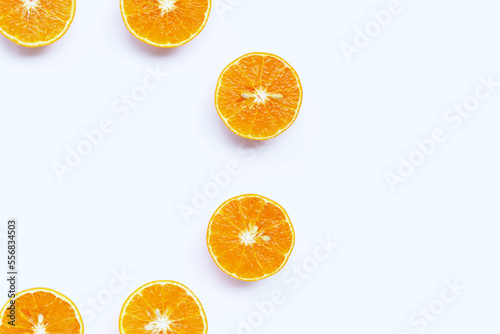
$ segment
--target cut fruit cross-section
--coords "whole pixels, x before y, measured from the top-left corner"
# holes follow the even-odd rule
[[[130,295],[124,304],[120,315],[119,328],[121,334],[203,334],[207,333],[207,320],[202,305],[196,296],[185,286],[177,282],[171,281],[155,281],[142,286]]]
[[[176,47],[186,44],[193,39],[202,31],[206,24],[208,19],[211,7],[211,0],[121,0],[121,11],[123,19],[128,30],[138,39],[153,46],[169,48]]]
[[[74,17],[76,4],[75,0],[0,0],[0,33],[12,41],[20,45],[27,47],[37,47],[47,45],[55,42],[65,34],[72,22]]]
[[[236,134],[245,138],[257,140],[264,140],[274,138],[289,128],[298,116],[302,101],[302,87],[298,76],[294,69],[283,59],[275,55],[264,53],[250,53],[235,60],[224,69],[218,80],[215,96],[215,103],[217,112],[228,128]]]
[[[0,325],[0,334],[50,334],[54,333],[75,334],[83,334],[83,324],[80,313],[74,303],[65,296],[53,290],[44,288],[37,288],[20,292],[4,306],[1,312],[2,316],[2,321]]]
[[[207,233],[207,241],[209,252],[219,268],[232,277],[246,281],[254,281],[263,279],[277,273],[286,263],[292,251],[295,241],[294,229],[286,212],[278,203],[259,195],[243,195],[230,199],[222,204],[212,216]]]

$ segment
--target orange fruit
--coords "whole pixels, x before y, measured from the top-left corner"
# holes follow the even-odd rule
[[[295,241],[294,229],[287,213],[280,205],[269,199],[259,195],[249,194],[229,199],[220,206],[213,215],[208,226],[207,241],[209,251],[213,259],[219,268],[227,274],[235,278],[246,281],[253,281],[260,280],[275,274],[284,267],[292,251]]]
[[[185,286],[177,282],[171,281],[155,281],[144,285],[139,288],[128,297],[122,308],[119,321],[120,334],[201,334],[207,333],[207,322],[205,313],[201,304],[197,297]]]
[[[0,33],[12,41],[20,45],[27,47],[37,47],[47,45],[55,42],[65,34],[72,22],[75,14],[76,0],[0,0]]]
[[[224,69],[218,80],[215,96],[215,103],[218,114],[229,129],[238,135],[249,139],[262,140],[274,138],[289,128],[296,119],[301,106],[303,92],[299,77],[295,70],[284,60],[278,56],[266,53],[250,53],[235,60]]]
[[[50,289],[44,288],[36,288],[19,292],[15,297],[8,301],[1,311],[2,321],[0,325],[0,334],[50,334],[54,333],[75,334],[83,334],[84,330],[83,322],[80,314],[74,303],[68,298],[60,293]],[[15,316],[14,326],[8,323],[14,319],[10,318],[13,312]],[[11,301],[14,302],[15,310],[11,311]]]
[[[211,7],[211,0],[121,0],[121,11],[123,19],[127,28],[136,38],[153,46],[170,48],[184,45],[193,39],[202,31],[206,24],[208,19]]]

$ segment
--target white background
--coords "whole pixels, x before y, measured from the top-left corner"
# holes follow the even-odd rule
[[[255,309],[253,301],[267,299],[275,288],[286,292],[286,301],[254,331],[258,333],[365,333],[380,334],[419,333],[408,318],[440,296],[446,279],[457,280],[468,288],[427,327],[427,333],[498,333],[500,307],[499,232],[500,162],[498,157],[500,88],[456,130],[442,120],[444,111],[473,93],[480,77],[491,74],[500,82],[499,6],[494,1],[402,0],[402,12],[348,64],[339,47],[342,42],[353,43],[355,30],[371,20],[370,11],[387,8],[387,0],[326,1],[243,0],[223,14],[214,7],[205,30],[188,45],[172,50],[155,49],[135,39],[123,25],[117,1],[79,0],[76,17],[68,33],[52,46],[30,51],[0,37],[0,190],[0,218],[18,217],[20,224],[20,289],[46,286],[66,294],[85,311],[86,333],[118,333],[118,315],[125,298],[137,287],[152,280],[167,279],[180,281],[190,287],[204,303],[211,334],[237,333],[239,317],[246,319]],[[249,143],[232,134],[219,119],[212,102],[217,79],[224,66],[241,55],[254,51],[272,52],[286,59],[298,71],[304,87],[304,102],[296,123],[278,138],[256,145],[253,159],[239,150]],[[241,283],[220,272],[206,250],[205,233],[211,214],[225,199],[245,193],[260,193],[285,206],[296,229],[296,246],[287,266],[277,276],[255,283]],[[383,174],[397,169],[399,156],[408,157],[416,147],[413,140],[427,138],[436,127],[444,128],[449,138],[392,193]],[[64,163],[67,145],[74,148],[84,138],[81,131],[95,128],[104,117],[113,120],[116,129],[60,183],[52,168],[53,161]],[[211,181],[209,173],[223,170],[233,159],[241,164],[241,171],[187,223],[178,210],[181,205],[191,205],[195,189],[202,189]],[[120,119],[110,106],[141,83],[150,66],[171,73],[126,119]],[[284,279],[291,269],[313,254],[317,237],[329,235],[342,245],[295,290]],[[114,271],[124,270],[133,277],[91,320],[87,299],[106,296]],[[0,292],[8,289],[3,279]]]

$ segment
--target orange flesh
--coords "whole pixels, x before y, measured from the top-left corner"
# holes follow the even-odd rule
[[[272,138],[283,132],[295,121],[302,102],[302,90],[299,78],[293,68],[280,58],[271,54],[253,53],[240,58],[226,67],[219,79],[216,94],[216,108],[221,118],[232,131],[243,137],[260,140]],[[250,97],[244,98],[245,93]],[[272,96],[279,96],[277,99]]]
[[[128,29],[138,38],[152,45],[168,47],[177,46],[184,44],[191,40],[198,34],[199,34],[205,25],[210,11],[211,2],[208,0],[136,0],[122,0],[122,14]]]
[[[2,323],[0,326],[0,334],[28,334],[37,333],[37,325],[39,332],[41,326],[46,329],[44,333],[54,333],[77,334],[83,333],[83,325],[79,322],[80,316],[75,309],[76,307],[60,297],[51,292],[37,291],[32,291],[28,290],[19,294],[15,301],[15,307],[16,315],[15,328],[7,323],[12,320],[8,319],[9,311],[4,309],[2,317]]]
[[[123,308],[120,320],[120,330],[121,334],[141,334],[154,333],[154,327],[161,324],[162,319],[169,322],[169,329],[158,333],[169,334],[199,334],[206,333],[207,329],[205,315],[200,303],[194,295],[185,287],[179,283],[167,281],[158,281],[140,289],[130,296]],[[160,323],[154,322],[160,319]]]
[[[294,246],[294,231],[288,216],[284,210],[277,203],[258,195],[244,195],[232,199],[224,203],[216,212],[211,220],[208,231],[208,241],[209,251],[219,267],[229,275],[242,280],[258,280],[272,275],[279,271],[285,264]]]
[[[63,35],[69,27],[74,16],[75,8],[75,2],[71,0],[0,0],[0,32],[8,38],[17,43],[26,46],[38,46],[50,44],[55,41]]]

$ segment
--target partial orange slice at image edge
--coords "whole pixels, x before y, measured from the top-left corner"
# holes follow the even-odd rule
[[[126,26],[130,33],[140,40],[156,47],[171,48],[183,45],[194,39],[204,28],[208,20],[211,8],[211,0],[120,0],[120,5],[122,17]]]
[[[38,47],[48,45],[53,43],[60,39],[68,30],[75,16],[76,0],[59,0],[55,1],[47,0],[0,0],[0,33],[15,43],[27,47]]]
[[[273,138],[284,132],[293,124],[297,117],[302,103],[303,95],[303,89],[298,75],[291,65],[281,58],[273,54],[257,52],[247,54],[235,60],[224,69],[219,77],[215,94],[215,103],[216,109],[221,119],[232,132],[244,138],[256,140],[265,140]]]
[[[227,274],[237,279],[245,281],[257,281],[274,275],[284,267],[290,256],[295,243],[295,233],[289,217],[285,210],[277,203],[265,197],[253,193],[232,198],[223,203],[212,216],[207,230],[207,243],[209,252],[218,267]]]
[[[1,311],[2,321],[0,325],[0,334],[53,333],[76,334],[83,334],[84,330],[83,322],[80,313],[75,305],[69,298],[58,292],[47,288],[35,288],[20,292],[15,297],[8,301]],[[12,326],[12,321],[14,321],[15,326]]]
[[[129,296],[122,307],[119,320],[119,329],[121,334],[175,333],[176,334],[206,334],[208,330],[207,319],[201,303],[192,291],[182,284],[174,281],[155,281],[146,284],[140,287]]]

